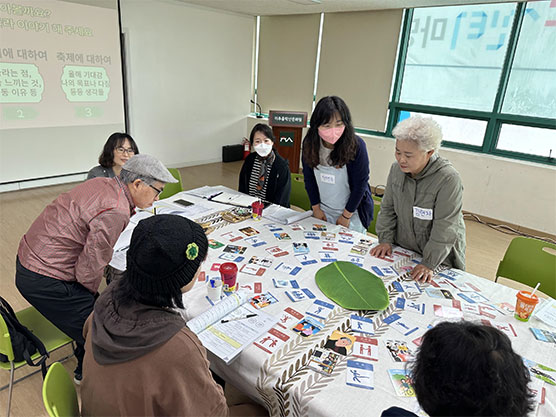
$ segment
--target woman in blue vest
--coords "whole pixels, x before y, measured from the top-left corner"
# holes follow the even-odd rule
[[[365,233],[372,219],[373,213],[373,202],[369,182],[370,171],[368,155],[364,141],[355,134],[350,112],[345,102],[337,96],[328,96],[321,99],[316,106],[311,116],[310,127],[303,141],[302,160],[305,186],[311,203],[314,217],[326,221],[340,225],[358,232]]]

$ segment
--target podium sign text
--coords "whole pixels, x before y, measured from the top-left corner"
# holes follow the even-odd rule
[[[273,133],[276,139],[276,149],[281,156],[288,160],[291,173],[299,173],[300,157],[300,153],[302,138],[302,130],[307,124],[307,112],[279,111],[270,110],[269,115],[269,124],[273,129]]]

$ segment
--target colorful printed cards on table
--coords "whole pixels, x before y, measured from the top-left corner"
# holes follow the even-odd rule
[[[252,275],[258,276],[262,276],[266,270],[265,268],[257,266],[253,264],[245,264],[241,266],[240,271],[240,272]]]
[[[303,289],[298,289],[289,291],[285,291],[285,293],[291,301],[296,302],[308,299],[313,299],[316,297],[315,296],[310,290],[306,288],[301,288]]]
[[[266,352],[266,353],[271,354],[278,350],[281,347],[289,340],[289,336],[274,328],[272,328],[264,335],[261,338],[254,342],[254,345]]]
[[[388,374],[390,378],[397,396],[408,397],[415,397],[415,392],[413,387],[409,373],[404,369],[389,369]]]
[[[311,356],[307,365],[309,368],[319,373],[326,375],[331,375],[340,357],[337,353],[327,350],[317,348],[313,352]]]
[[[346,384],[352,386],[360,388],[370,389],[374,389],[374,372],[373,365],[370,363],[359,361],[351,360],[347,360],[346,379]]]
[[[297,281],[295,280],[277,279],[273,278],[272,281],[275,287],[278,288],[291,288],[298,289],[299,285]]]
[[[272,265],[273,261],[271,258],[262,258],[257,256],[253,256],[249,259],[248,263],[264,267],[264,268],[268,268]]]
[[[363,333],[371,335],[374,335],[374,324],[372,319],[354,314],[350,316],[352,331],[357,332]]]
[[[294,254],[304,254],[309,253],[309,248],[307,243],[305,242],[292,242]]]
[[[239,256],[235,254],[229,253],[223,253],[217,258],[222,259],[230,262],[234,262],[238,263],[241,262],[245,259],[243,256]]]
[[[393,268],[389,266],[386,267],[372,266],[371,269],[377,276],[382,277],[393,277],[398,276],[398,272]]]
[[[400,282],[396,281],[392,283],[392,285],[395,290],[401,293],[412,294],[420,294],[423,292],[422,291],[418,283],[414,281],[404,281]]]
[[[234,245],[227,245],[223,250],[223,252],[241,255],[242,254],[246,251],[247,247]]]
[[[392,359],[396,362],[406,362],[410,360],[413,356],[413,351],[408,347],[406,342],[404,341],[390,339],[386,339],[385,342],[386,347]]]
[[[235,242],[235,241],[243,239],[243,236],[240,234],[236,232],[232,231],[228,232],[227,232],[221,235],[221,237],[231,242]]]
[[[395,304],[396,308],[406,311],[409,311],[417,314],[424,315],[425,313],[425,304],[423,303],[418,303],[414,301],[408,300],[402,297],[398,297]]]
[[[318,261],[307,254],[296,254],[295,257],[302,265],[308,265],[313,264],[318,262]]]
[[[300,313],[291,307],[286,307],[282,313],[278,321],[278,325],[286,329],[290,328],[295,323],[299,322],[304,316]]]
[[[305,239],[319,240],[320,238],[320,237],[318,233],[314,231],[305,231],[304,234]]]
[[[260,233],[258,231],[252,227],[245,227],[238,230],[247,236],[253,236]]]
[[[217,249],[223,246],[224,246],[224,244],[220,242],[215,240],[216,239],[208,239],[208,244],[211,249]]]
[[[549,330],[530,327],[531,332],[532,332],[536,339],[544,342],[555,343],[556,343],[556,332],[550,331]]]
[[[250,237],[243,240],[253,247],[258,247],[267,244],[267,242],[258,237]]]
[[[418,330],[420,328],[409,320],[404,318],[397,314],[392,314],[394,315],[389,316],[384,319],[384,323],[388,324],[397,331],[406,336]]]
[[[284,273],[290,275],[294,276],[298,274],[301,270],[301,267],[291,265],[281,262],[274,269],[275,271]]]
[[[334,309],[334,305],[324,301],[318,299],[313,301],[313,304],[307,309],[306,313],[320,320],[325,321],[333,310]]]
[[[257,295],[251,298],[249,301],[252,306],[258,309],[260,309],[266,307],[271,304],[277,303],[278,301],[275,296],[270,293],[271,292],[265,292],[267,293]]]
[[[279,257],[283,256],[288,255],[288,252],[284,250],[278,246],[274,246],[264,249],[270,254],[275,257]]]
[[[319,332],[325,325],[313,317],[305,317],[291,329],[295,332],[299,333],[303,337],[309,337]]]
[[[378,361],[378,340],[374,338],[367,337],[361,336],[356,336],[355,341],[351,355],[362,359]]]
[[[337,261],[336,255],[335,252],[329,251],[319,251],[319,256],[322,262],[333,262]]]

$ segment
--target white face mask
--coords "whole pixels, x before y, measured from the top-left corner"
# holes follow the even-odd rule
[[[271,151],[273,146],[270,144],[261,143],[259,144],[254,146],[254,148],[257,154],[263,158],[269,155]]]

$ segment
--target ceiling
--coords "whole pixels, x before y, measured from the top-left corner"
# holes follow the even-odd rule
[[[511,0],[389,0],[179,0],[185,3],[193,4],[209,8],[217,9],[255,16],[264,15],[301,14],[327,12],[338,12],[406,8],[445,5],[486,3],[507,2]]]

